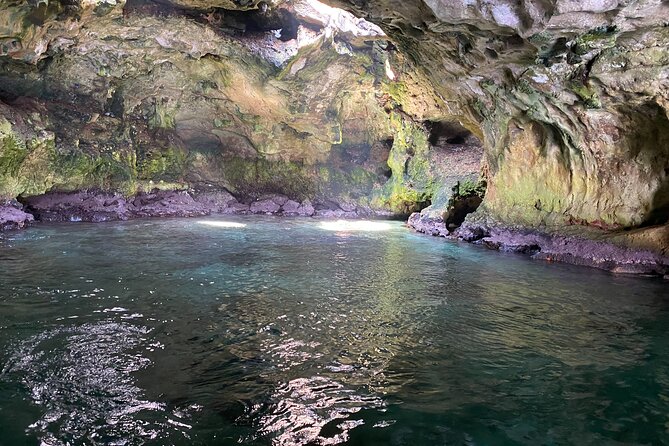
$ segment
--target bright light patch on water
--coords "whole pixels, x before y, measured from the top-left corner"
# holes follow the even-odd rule
[[[198,221],[197,223],[202,225],[219,228],[243,228],[247,226],[246,224],[236,222],[222,221]]]
[[[391,229],[391,224],[384,222],[360,220],[358,221],[339,220],[335,221],[329,221],[321,222],[319,226],[322,229],[332,231],[386,231]]]

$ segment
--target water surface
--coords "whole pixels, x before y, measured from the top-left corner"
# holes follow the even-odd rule
[[[214,227],[189,219],[44,226],[0,236],[0,445],[366,445],[534,445],[669,444],[669,286],[664,281],[616,276],[596,270],[540,262],[412,233],[396,222],[385,232],[328,231],[312,219],[245,218],[245,228]]]

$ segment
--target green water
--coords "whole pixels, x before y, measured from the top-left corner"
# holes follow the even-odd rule
[[[323,230],[317,221],[247,218],[245,228],[217,228],[189,219],[46,226],[0,236],[0,445],[366,445],[594,445],[669,444],[669,284],[660,280],[620,277],[596,270],[531,261],[525,258],[411,233],[397,222],[384,232],[340,232]]]

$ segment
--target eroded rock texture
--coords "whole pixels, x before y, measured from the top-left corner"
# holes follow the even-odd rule
[[[393,58],[406,69],[402,83],[389,80],[386,69],[393,46],[377,26],[315,1],[273,2],[130,1],[97,1],[3,2],[0,17],[0,131],[1,139],[0,198],[28,197],[51,192],[70,192],[93,189],[128,196],[153,190],[227,190],[241,202],[249,203],[268,193],[281,193],[298,203],[311,199],[317,210],[350,212],[350,206],[372,213],[407,215],[451,188],[442,186],[444,179],[452,185],[465,178],[477,179],[481,146],[474,147],[473,162],[463,167],[458,161],[461,155],[431,150],[429,118],[439,116],[441,99],[433,93],[428,79],[400,56]]]
[[[668,118],[669,30],[669,3],[658,0],[620,1],[507,1],[503,0],[402,2],[386,0],[354,1],[334,2],[377,24],[395,41],[399,50],[432,81],[438,94],[446,100],[447,112],[468,125],[484,141],[487,191],[482,207],[469,218],[469,226],[520,228],[541,228],[545,231],[567,230],[571,225],[601,228],[595,237],[612,235],[618,244],[636,244],[641,237],[644,245],[666,255],[667,239],[654,229],[640,237],[637,230],[627,233],[618,230],[665,224],[669,218],[669,122]],[[579,232],[593,238],[591,230],[584,228]]]

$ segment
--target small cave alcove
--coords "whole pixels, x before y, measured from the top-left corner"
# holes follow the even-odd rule
[[[451,146],[482,146],[481,141],[470,131],[457,121],[428,121],[425,126],[429,132],[429,142],[431,146],[438,148],[445,148]]]

